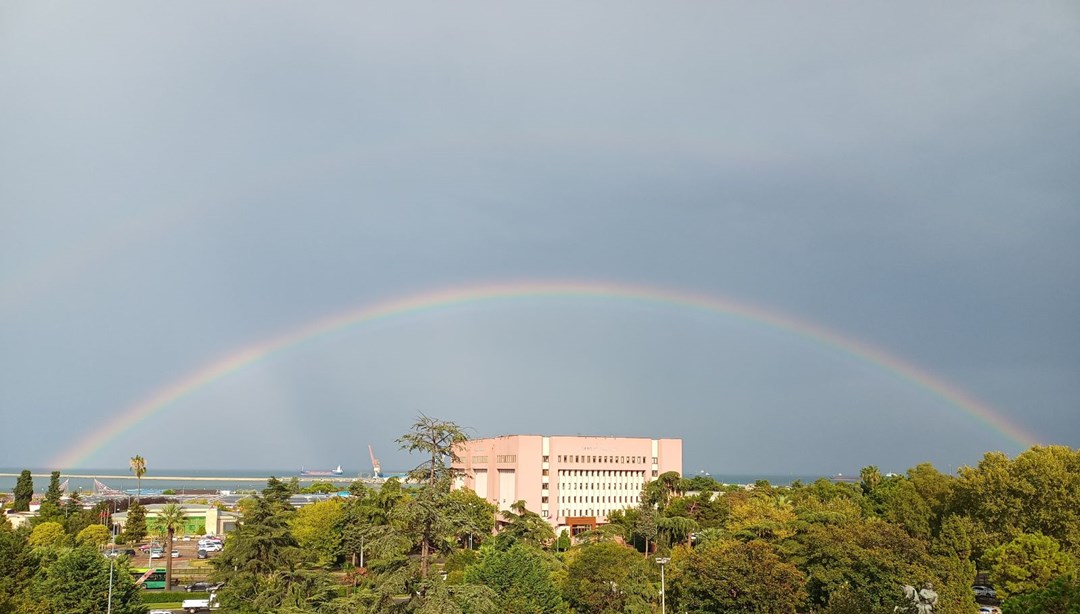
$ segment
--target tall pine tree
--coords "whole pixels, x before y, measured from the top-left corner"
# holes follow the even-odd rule
[[[143,540],[147,534],[146,513],[145,509],[137,500],[128,508],[127,519],[122,534],[122,539],[128,543],[136,543]]]
[[[50,484],[41,505],[38,516],[39,522],[61,521],[63,515],[60,506],[60,502],[62,494],[60,486],[60,471],[52,471],[50,478]]]
[[[23,470],[21,473],[13,492],[14,494],[14,511],[29,511],[29,507],[33,496],[33,482],[30,470]]]

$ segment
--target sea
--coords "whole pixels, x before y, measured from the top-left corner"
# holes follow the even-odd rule
[[[296,476],[303,482],[328,481],[346,486],[354,479],[370,477],[370,474],[351,474],[347,472],[341,476],[312,476],[300,477],[297,469],[151,469],[142,477],[141,490],[143,495],[152,496],[166,490],[221,490],[230,491],[261,490],[271,476],[286,480]],[[61,482],[68,481],[68,489],[81,492],[93,491],[95,480],[114,490],[135,493],[140,485],[128,467],[122,468],[105,468],[77,469],[61,473]],[[699,471],[696,475],[709,475],[724,484],[752,484],[764,479],[775,486],[786,486],[795,482],[810,483],[822,477],[834,477],[821,474],[764,474],[744,473],[740,474],[710,473]],[[0,492],[11,493],[23,468],[0,468]],[[34,488],[36,492],[45,492],[49,483],[50,469],[28,468],[34,476]],[[389,472],[388,476],[403,476],[404,472]],[[689,478],[696,474],[684,474]]]
[[[347,473],[341,476],[312,476],[300,477],[297,469],[160,469],[147,471],[141,479],[141,492],[145,497],[160,494],[165,490],[219,490],[232,491],[261,490],[271,476],[286,480],[296,476],[304,483],[315,481],[329,481],[346,487],[351,481],[365,476]],[[110,489],[133,493],[137,492],[140,484],[130,469],[126,468],[90,468],[61,471],[60,481],[68,481],[68,489],[81,492],[94,491],[96,481]],[[22,468],[0,468],[0,492],[12,492]],[[32,472],[35,492],[44,492],[49,486],[51,469],[27,468]]]

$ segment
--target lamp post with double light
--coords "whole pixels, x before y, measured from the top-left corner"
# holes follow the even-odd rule
[[[662,614],[666,614],[665,578],[664,569],[666,564],[670,562],[670,557],[656,557],[655,560],[660,566],[661,570],[661,598]]]

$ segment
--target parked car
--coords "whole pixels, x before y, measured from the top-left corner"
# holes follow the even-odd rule
[[[216,596],[212,594],[208,599],[195,599],[183,600],[181,605],[183,610],[192,614],[204,611],[210,611],[219,609],[219,605],[216,600]]]
[[[208,558],[208,554],[206,550],[201,548],[197,550],[197,558],[200,559],[204,559]]]
[[[996,591],[992,588],[988,586],[982,585],[976,585],[972,587],[972,588],[975,597],[996,598]]]
[[[149,554],[149,558],[162,558],[164,555],[164,550],[160,548],[152,548]]]
[[[209,590],[211,583],[202,581],[198,581],[184,587],[187,592],[204,592]]]
[[[220,551],[224,548],[220,542],[210,542],[200,548],[207,551],[207,552]]]
[[[182,556],[179,550],[178,550],[173,549],[171,553],[171,558],[179,558]]]

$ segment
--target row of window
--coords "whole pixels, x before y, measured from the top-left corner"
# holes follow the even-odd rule
[[[606,515],[605,510],[591,509],[573,509],[569,510],[561,510],[565,513],[565,517],[593,517]]]
[[[559,487],[564,490],[632,490],[636,491],[640,490],[642,485],[639,483],[602,483],[588,482],[584,483],[566,482],[562,482]]]
[[[558,455],[557,458],[559,463],[622,464],[642,464],[646,462],[646,457],[642,456],[624,455]],[[652,463],[656,464],[658,461],[657,457],[652,457]],[[544,462],[548,462],[548,457],[544,456]]]
[[[496,463],[513,463],[517,462],[517,454],[512,455],[496,455]],[[475,455],[471,457],[473,464],[486,464],[488,461],[488,455]]]
[[[637,504],[641,499],[637,496],[559,496],[559,503],[598,503],[621,504]],[[546,502],[547,496],[542,499]]]
[[[626,479],[627,478],[643,480],[645,472],[640,470],[559,470],[558,473],[561,479],[581,477],[592,478],[601,477]]]

